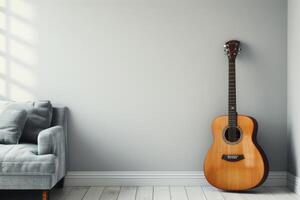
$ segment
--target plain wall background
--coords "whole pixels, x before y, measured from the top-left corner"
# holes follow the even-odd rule
[[[287,75],[288,79],[288,97],[287,95],[288,103],[288,165],[288,171],[298,176],[299,176],[300,161],[299,157],[300,153],[300,148],[298,143],[297,143],[300,139],[299,133],[300,129],[300,122],[299,124],[300,116],[300,104],[299,106],[300,98],[299,90],[300,84],[300,78],[299,80],[300,72],[300,59],[299,55],[300,51],[300,27],[299,23],[300,17],[300,2],[297,0],[289,0],[288,3],[288,71]]]
[[[286,34],[287,2],[283,0],[177,0],[42,0],[13,0],[2,6],[9,12],[4,12],[3,24],[5,45],[0,48],[3,61],[3,74],[1,79],[6,87],[0,88],[4,96],[16,100],[39,99],[48,99],[68,106],[70,110],[69,149],[69,170],[202,170],[202,165],[206,152],[212,142],[211,125],[213,118],[227,112],[227,59],[223,52],[223,43],[230,39],[241,39],[243,52],[237,59],[237,94],[238,112],[256,117],[259,125],[258,140],[269,158],[271,170],[286,170]]]

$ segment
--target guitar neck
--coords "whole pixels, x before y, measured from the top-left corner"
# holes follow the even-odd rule
[[[236,58],[240,51],[239,44],[240,46],[240,42],[236,40],[233,40],[226,42],[224,46],[224,50],[226,53],[228,57],[229,63],[228,84],[228,121],[229,127],[236,127],[237,125],[237,117],[236,98],[236,81],[235,62]]]
[[[237,126],[237,117],[236,98],[236,81],[235,64],[235,60],[231,59],[229,59],[229,63],[228,82],[228,122],[230,127],[234,127]]]

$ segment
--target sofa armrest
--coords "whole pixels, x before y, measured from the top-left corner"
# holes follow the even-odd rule
[[[62,126],[53,126],[55,127],[51,127],[40,132],[38,136],[38,155],[51,154],[53,154],[57,156],[60,156],[65,154],[65,139],[64,132]]]

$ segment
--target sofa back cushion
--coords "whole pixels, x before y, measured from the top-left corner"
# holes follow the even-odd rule
[[[24,126],[27,118],[27,112],[23,109],[19,110],[15,109],[5,108],[0,113],[0,144],[17,144],[19,140]]]
[[[20,142],[31,143],[37,143],[38,133],[44,129],[45,129],[50,127],[52,118],[53,109],[51,104],[50,101],[35,101],[37,102],[33,102],[27,103],[29,107],[27,111],[28,117],[24,127],[23,132],[20,139]]]
[[[26,110],[27,114],[27,119],[25,123],[23,131],[21,135],[20,142],[23,143],[32,143],[36,144],[39,132],[44,129],[49,128],[51,124],[53,109],[50,101],[44,101],[38,100],[40,101],[28,102],[14,102],[8,101],[4,102],[5,106],[7,106],[12,109],[22,110],[22,109]],[[0,105],[1,107],[1,102]]]

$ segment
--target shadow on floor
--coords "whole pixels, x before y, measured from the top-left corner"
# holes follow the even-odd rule
[[[3,200],[41,200],[41,191],[32,191],[28,190],[28,191],[7,190],[5,191],[0,191],[0,199]]]

